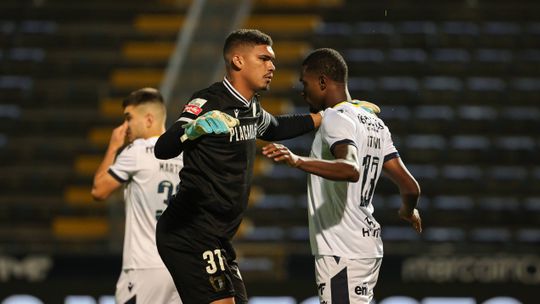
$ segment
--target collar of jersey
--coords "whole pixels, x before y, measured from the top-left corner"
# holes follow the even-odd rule
[[[223,82],[224,85],[227,89],[233,96],[244,104],[244,105],[249,106],[251,102],[249,101],[240,94],[232,85],[227,79],[225,76]]]
[[[348,103],[354,106],[358,107],[360,106],[359,101],[360,100],[352,99],[354,100],[347,101],[343,101],[336,104],[331,108],[334,108],[338,106],[343,104]]]

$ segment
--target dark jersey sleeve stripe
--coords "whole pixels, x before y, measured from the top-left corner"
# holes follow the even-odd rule
[[[398,152],[394,152],[389,154],[384,157],[384,162],[385,162],[392,159],[400,157]]]
[[[111,176],[117,180],[118,182],[123,183],[124,183],[128,181],[123,179],[118,175],[111,169],[109,169],[108,172]]]
[[[357,147],[353,140],[348,139],[344,139],[342,140],[336,141],[330,148],[331,153],[335,156],[334,151],[336,145],[341,144],[346,144],[351,145]]]

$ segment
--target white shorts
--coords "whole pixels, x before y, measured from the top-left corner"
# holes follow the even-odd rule
[[[152,268],[150,269],[140,269],[122,270],[121,274],[117,283],[116,288],[115,299],[117,304],[130,304],[134,303],[141,304],[149,303],[153,304],[170,303],[182,303],[171,276],[166,268]]]
[[[315,260],[316,280],[320,302],[326,304],[339,304],[360,303],[367,304],[371,302],[373,298],[373,290],[377,282],[379,272],[382,260],[382,258],[354,259],[349,259],[331,256],[316,256]]]

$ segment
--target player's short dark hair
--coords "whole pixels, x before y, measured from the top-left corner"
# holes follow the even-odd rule
[[[256,29],[239,29],[230,33],[226,39],[224,44],[223,53],[224,58],[228,52],[232,49],[238,46],[243,45],[250,45],[254,46],[259,45],[265,45],[272,46],[273,42],[270,36]]]
[[[346,83],[348,79],[348,67],[346,62],[342,56],[339,52],[333,49],[329,48],[321,48],[315,50],[308,55],[304,60],[302,64],[306,69],[306,71],[314,72],[322,74],[337,82]]]
[[[151,88],[143,88],[132,92],[123,100],[122,107],[125,108],[131,105],[136,106],[147,103],[157,103],[164,104],[164,100],[161,94],[157,89]]]

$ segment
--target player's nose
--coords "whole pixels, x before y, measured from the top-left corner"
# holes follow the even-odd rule
[[[269,63],[268,67],[269,71],[275,71],[276,68],[273,62],[271,61],[269,61]]]

